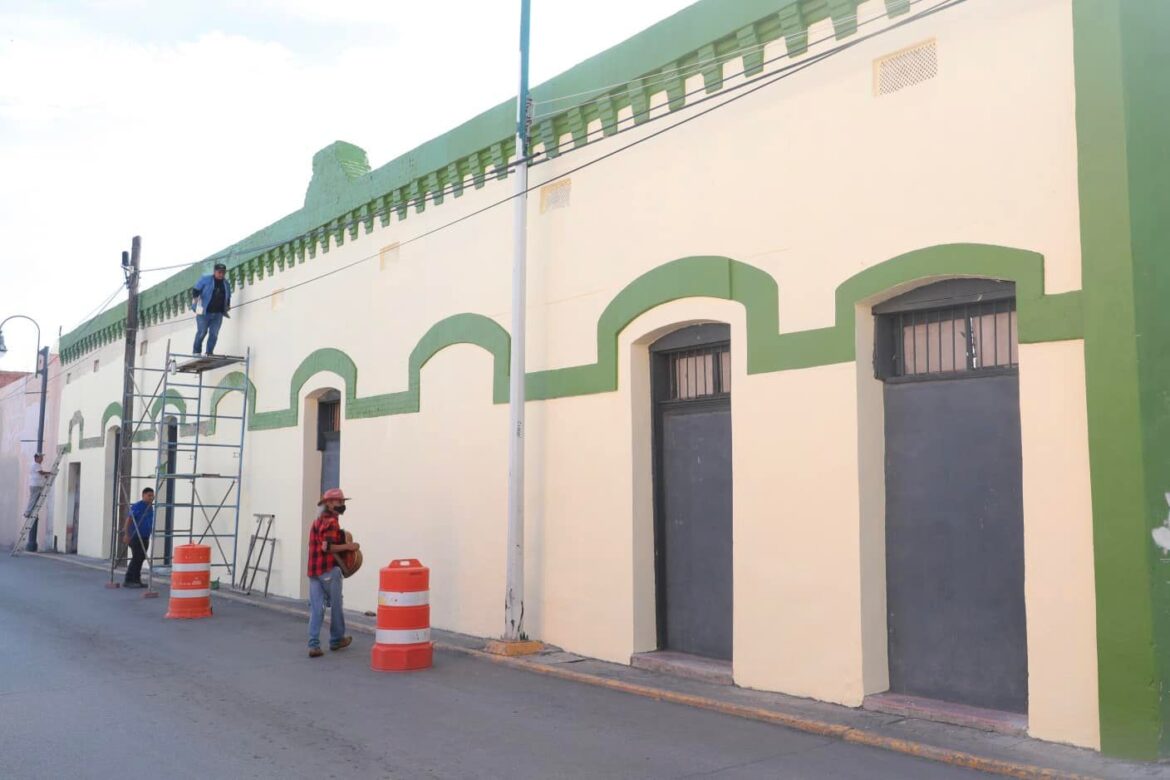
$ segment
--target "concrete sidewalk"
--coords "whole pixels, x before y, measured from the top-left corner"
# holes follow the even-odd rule
[[[1021,737],[823,703],[795,697],[703,682],[578,656],[553,648],[532,657],[506,658],[484,652],[485,639],[436,630],[431,632],[436,648],[525,671],[770,724],[956,766],[1017,778],[1096,778],[1126,780],[1138,778],[1170,778],[1170,763],[1146,764],[1114,760],[1088,750]],[[249,596],[220,589],[213,597],[307,619],[307,607],[303,601],[276,597]],[[36,557],[109,572],[107,561],[39,552]],[[374,634],[374,621],[371,615],[353,612],[347,614],[347,625],[353,633]]]

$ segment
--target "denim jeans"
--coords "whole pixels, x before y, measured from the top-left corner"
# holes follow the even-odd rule
[[[25,550],[31,552],[35,552],[38,548],[37,538],[38,532],[39,519],[32,524],[29,530]],[[27,518],[30,516],[36,502],[43,488],[30,486],[30,497],[25,511],[23,517]]]
[[[207,336],[207,354],[213,354],[224,317],[224,313],[205,313],[197,316],[197,332],[194,343],[193,354],[201,354],[204,337]]]
[[[30,486],[29,491],[29,500],[24,513],[23,517],[29,517],[43,489],[41,486]]]
[[[340,568],[335,566],[331,571],[318,577],[309,577],[310,616],[308,638],[308,648],[320,647],[319,635],[323,622],[326,603],[328,601],[331,607],[330,646],[335,647],[345,635],[345,624],[342,601],[342,587],[343,575]]]

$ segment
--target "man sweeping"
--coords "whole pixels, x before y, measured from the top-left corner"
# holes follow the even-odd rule
[[[124,541],[130,549],[132,557],[127,567],[124,583],[124,587],[137,588],[145,587],[141,580],[141,568],[146,557],[153,529],[155,491],[148,487],[143,490],[141,499],[130,506],[122,536]]]
[[[339,524],[339,517],[345,512],[347,499],[339,488],[333,488],[325,492],[318,504],[322,511],[310,528],[307,573],[309,578],[310,614],[308,637],[309,657],[314,658],[323,656],[319,636],[323,622],[326,603],[330,604],[331,614],[329,650],[340,650],[350,645],[353,639],[346,635],[342,593],[343,571],[334,556],[338,553],[360,550],[360,544],[347,542]]]

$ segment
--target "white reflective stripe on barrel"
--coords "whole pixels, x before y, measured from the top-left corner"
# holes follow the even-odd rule
[[[392,591],[379,591],[379,600],[378,602],[380,606],[400,607],[409,607],[427,605],[429,604],[429,591],[398,592]]]
[[[210,563],[174,563],[172,567],[172,572],[195,572],[210,571]]]
[[[395,629],[378,629],[376,631],[376,643],[381,644],[400,645],[421,643],[430,641],[430,628],[401,630]]]
[[[198,589],[182,589],[172,587],[170,594],[171,598],[202,598],[210,596],[210,588]]]

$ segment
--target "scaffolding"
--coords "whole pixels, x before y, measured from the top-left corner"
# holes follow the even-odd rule
[[[155,518],[145,561],[148,568],[147,596],[155,595],[154,575],[168,573],[175,539],[197,544],[210,541],[213,588],[218,586],[217,569],[228,583],[235,587],[250,372],[250,349],[244,356],[196,355],[172,352],[169,340],[163,368],[139,367],[148,375],[158,375],[151,392],[143,392],[136,379],[133,390],[137,408],[142,409],[132,425],[130,452],[154,453],[155,471],[142,475],[131,470],[131,502],[146,486],[155,490]],[[118,465],[114,467],[114,520],[111,532],[111,584],[119,560],[125,558],[125,548],[119,545],[119,532],[126,518],[118,517],[119,494]],[[208,375],[233,366],[242,368],[242,378],[232,383],[213,382]],[[239,414],[220,413],[219,406],[235,394],[239,390]],[[167,414],[167,405],[177,408],[178,415]],[[224,469],[225,457],[235,462]],[[220,424],[229,426],[225,436]],[[153,446],[141,446],[153,438]]]

